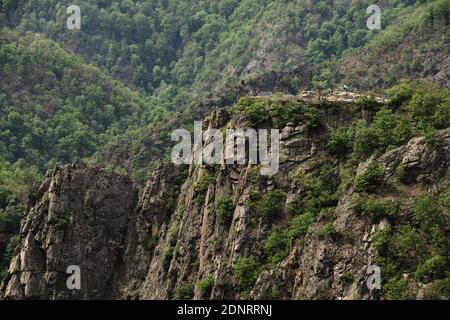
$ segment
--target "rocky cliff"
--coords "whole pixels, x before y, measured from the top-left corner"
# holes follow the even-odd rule
[[[185,298],[206,299],[376,299],[383,297],[379,289],[369,290],[366,284],[368,265],[379,264],[382,248],[374,243],[374,238],[384,230],[397,230],[410,221],[415,201],[423,192],[438,195],[450,188],[450,130],[439,131],[433,144],[422,138],[414,138],[402,146],[359,163],[339,159],[329,154],[326,147],[330,132],[357,118],[371,117],[351,103],[318,106],[318,115],[323,121],[317,126],[302,120],[286,122],[271,119],[260,124],[263,128],[279,128],[281,133],[280,170],[272,177],[261,176],[256,165],[192,165],[188,168],[171,164],[164,165],[154,172],[144,187],[137,186],[127,177],[101,168],[69,165],[48,172],[43,182],[30,194],[20,232],[20,240],[0,293],[4,299],[162,299]],[[227,129],[248,126],[248,120],[241,113],[218,109],[203,120],[203,128]],[[371,194],[379,201],[401,202],[394,218],[391,214],[365,215],[358,205],[360,198],[366,198]],[[75,264],[81,269],[81,290],[68,290],[66,268]],[[402,276],[412,280],[409,284],[417,297],[422,297],[429,284],[406,273]],[[374,177],[369,174],[375,166],[380,170],[373,191],[360,186]]]

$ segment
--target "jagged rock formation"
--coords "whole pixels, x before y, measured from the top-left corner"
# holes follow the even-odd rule
[[[232,268],[238,257],[252,255],[264,260],[264,243],[274,223],[285,227],[293,215],[284,209],[278,216],[259,216],[253,205],[255,193],[264,194],[272,190],[284,190],[285,196],[282,206],[286,207],[296,197],[305,197],[305,185],[299,177],[314,173],[324,162],[331,163],[334,175],[342,164],[327,153],[325,147],[327,136],[331,129],[341,126],[360,114],[350,105],[321,109],[325,122],[323,128],[311,128],[301,123],[289,123],[281,128],[280,171],[271,178],[256,175],[257,167],[250,165],[229,165],[178,167],[166,164],[156,171],[142,190],[126,177],[106,170],[73,165],[49,171],[44,181],[31,194],[20,234],[21,240],[1,289],[2,297],[8,299],[68,299],[172,299],[179,288],[210,276],[215,280],[206,293],[195,287],[194,298],[233,299],[242,297],[242,291]],[[343,189],[336,204],[332,217],[320,216],[309,228],[305,236],[290,243],[290,254],[277,265],[264,267],[248,296],[255,299],[378,299],[378,290],[368,291],[366,269],[378,255],[371,243],[373,235],[391,223],[385,219],[374,223],[354,213],[352,202],[354,187],[351,180]],[[407,212],[415,195],[424,190],[434,192],[449,189],[450,133],[449,129],[439,132],[435,146],[428,145],[423,138],[412,139],[405,145],[359,165],[357,175],[363,174],[371,162],[378,162],[385,170],[385,184],[398,184],[396,172],[400,166],[409,173],[408,190],[386,190],[382,197],[406,200],[404,205]],[[229,128],[245,126],[245,119],[238,115],[231,117],[225,109],[218,109],[202,121],[204,128]],[[68,290],[66,286],[66,267],[77,264],[82,270],[81,290]],[[219,218],[216,202],[222,197],[232,198],[234,208],[229,219]],[[316,232],[327,223],[332,224],[335,231],[332,237],[322,237]]]

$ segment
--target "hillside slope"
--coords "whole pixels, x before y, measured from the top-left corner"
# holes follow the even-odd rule
[[[369,0],[335,1],[328,0],[312,1],[249,0],[239,1],[232,0],[210,1],[112,1],[78,1],[82,16],[82,27],[80,31],[66,29],[66,21],[69,15],[65,12],[71,1],[52,1],[23,0],[2,3],[2,24],[23,34],[28,31],[42,33],[61,44],[66,50],[70,50],[127,84],[164,99],[171,98],[174,105],[182,107],[184,101],[227,84],[269,72],[289,72],[305,65],[311,77],[320,75],[335,86],[349,70],[340,74],[335,72],[342,56],[356,57],[358,73],[364,70],[358,65],[363,64],[370,69],[369,77],[375,77],[360,83],[354,78],[353,84],[366,89],[390,86],[407,74],[410,79],[422,78],[424,74],[431,79],[439,69],[441,59],[428,53],[438,50],[440,54],[448,55],[449,0],[399,0],[378,2],[382,15],[382,30],[368,30],[366,9],[373,3]],[[285,78],[284,81],[296,85],[301,78]],[[355,59],[351,59],[345,64],[352,68]],[[398,55],[402,53],[402,65],[398,65]],[[411,62],[407,57],[412,55],[416,56]],[[400,67],[403,72],[395,75]],[[448,65],[443,72],[448,72]]]

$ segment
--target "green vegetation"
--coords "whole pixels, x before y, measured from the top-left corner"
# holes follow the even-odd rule
[[[197,199],[202,200],[203,200],[205,196],[208,189],[209,185],[215,182],[215,179],[209,172],[205,171],[194,185],[194,191]]]
[[[440,199],[441,204],[446,207],[449,212],[450,212],[450,190],[446,192],[441,194]]]
[[[398,0],[387,3],[383,8],[383,34],[366,29],[366,8],[372,3],[368,0],[353,2],[340,2],[332,5],[323,0],[316,2],[302,1],[286,3],[270,0],[265,2],[225,0],[212,3],[206,0],[191,2],[184,0],[171,1],[129,0],[120,2],[109,0],[98,2],[83,0],[76,1],[83,14],[82,33],[76,33],[64,27],[68,16],[63,8],[54,11],[48,8],[59,8],[57,0],[39,1],[27,0],[19,3],[3,2],[0,19],[0,26],[12,28],[21,33],[29,32],[40,32],[48,38],[59,41],[62,46],[79,54],[86,60],[126,83],[161,99],[164,108],[170,105],[167,96],[178,106],[188,99],[188,88],[209,90],[238,79],[246,73],[250,62],[254,60],[254,69],[247,81],[252,82],[256,76],[266,71],[290,72],[297,67],[299,56],[306,67],[306,74],[313,73],[313,87],[323,90],[341,76],[345,83],[366,86],[374,85],[369,76],[377,74],[382,84],[390,84],[400,77],[409,77],[408,72],[419,75],[423,68],[423,59],[431,47],[444,51],[448,25],[448,0],[430,1]],[[405,47],[401,58],[388,56],[387,61],[378,68],[372,67],[376,56],[395,48],[399,41]],[[342,59],[349,56],[365,63],[365,71],[357,64],[348,72],[343,72],[336,67],[343,63]],[[279,82],[296,88],[302,79],[302,74],[291,77],[280,77]],[[263,43],[272,49],[265,52],[264,58],[258,54]],[[419,35],[412,40],[406,36],[411,33]],[[354,53],[358,48],[365,48],[364,53]]]
[[[380,258],[377,263],[382,269],[383,275],[387,283],[383,288],[384,296],[389,299],[395,299],[414,298],[410,289],[410,285],[413,280],[425,283],[438,290],[434,296],[441,299],[448,299],[449,289],[444,285],[448,284],[450,262],[448,256],[449,239],[446,235],[448,227],[448,213],[438,205],[437,201],[430,194],[426,193],[419,196],[415,201],[411,210],[412,218],[405,217],[406,221],[401,223],[396,227],[387,227],[377,233],[372,240],[373,245],[378,251]],[[411,277],[405,278],[401,275],[410,273]]]
[[[433,224],[441,222],[444,217],[443,217],[437,204],[430,194],[426,193],[418,197],[413,206],[412,211],[415,219],[424,227],[428,229],[432,228]]]
[[[382,186],[385,172],[382,166],[375,162],[371,162],[368,166],[365,172],[358,176],[355,180],[355,191],[360,192],[375,192]]]
[[[354,279],[354,277],[352,273],[348,271],[346,271],[342,274],[341,278],[343,282],[347,283],[351,283]]]
[[[281,261],[288,256],[289,252],[288,241],[284,232],[277,226],[273,224],[271,232],[265,241],[264,246],[264,250],[269,263],[275,264]]]
[[[28,34],[15,40],[14,34],[7,34],[8,37],[13,37],[14,41],[2,44],[0,51],[0,67],[2,74],[0,97],[0,149],[2,157],[12,163],[21,159],[27,164],[37,165],[41,171],[60,163],[74,162],[89,158],[102,149],[107,143],[128,131],[135,129],[151,121],[146,99],[112,79],[97,68],[84,64],[80,58],[61,49],[57,44],[38,35]]]
[[[337,233],[334,227],[333,223],[330,222],[322,226],[317,230],[316,229],[316,234],[318,237],[322,239],[333,238],[335,237]]]
[[[197,284],[197,288],[199,289],[200,293],[203,298],[207,298],[211,292],[212,288],[214,284],[214,279],[212,275],[210,275],[200,280]]]
[[[302,198],[298,195],[294,195],[293,199],[286,205],[286,211],[288,214],[295,215],[302,212],[302,205],[303,203]]]
[[[353,145],[352,141],[353,137],[353,131],[346,127],[340,127],[333,131],[333,132],[327,143],[327,147],[330,152],[340,158],[344,158],[346,156],[352,151]]]
[[[447,270],[449,264],[448,257],[444,257],[439,255],[435,255],[427,260],[416,269],[414,276],[417,280],[425,281],[429,281],[433,279],[440,279],[445,278],[448,268]]]
[[[232,218],[233,212],[235,208],[234,203],[232,199],[228,197],[220,197],[217,201],[216,205],[216,209],[217,217],[222,221],[228,221]]]
[[[174,248],[172,247],[168,247],[163,253],[163,261],[162,259],[163,267],[164,271],[168,271],[170,267],[171,262],[174,256]]]
[[[10,261],[13,256],[15,248],[16,248],[19,243],[20,239],[20,235],[15,235],[8,239],[9,240],[5,249],[3,256],[0,256],[0,279],[3,280],[6,275],[7,269],[8,271],[9,263]]]
[[[447,300],[450,295],[450,277],[447,277],[444,279],[437,280],[433,283],[425,290],[424,295],[424,299],[435,300]]]
[[[274,225],[264,244],[265,253],[268,264],[275,264],[281,261],[288,256],[291,247],[291,241],[300,240],[306,235],[310,226],[320,217],[324,219],[333,218],[334,208],[337,204],[338,188],[338,180],[332,168],[327,164],[322,164],[314,173],[306,174],[299,172],[294,175],[294,179],[296,183],[302,186],[304,190],[302,196],[295,196],[286,207],[286,212],[293,215],[286,228],[282,230],[279,226]],[[321,237],[335,237],[336,233],[331,222],[326,224],[316,232]],[[278,203],[280,207],[284,202],[284,195],[280,196],[280,200],[265,202],[261,205],[261,199],[258,203],[261,207],[268,208],[270,202],[274,205]],[[266,212],[272,212],[272,209]]]
[[[373,196],[369,196],[366,198],[358,198],[354,204],[354,208],[355,212],[359,214],[367,217],[373,222],[375,222],[381,218],[395,218],[398,214],[400,210],[401,204],[399,201],[386,201],[378,200]]]
[[[373,245],[381,255],[386,255],[389,249],[389,244],[392,240],[391,233],[392,232],[391,227],[387,227],[377,232],[374,236],[372,240]]]
[[[17,242],[17,235],[19,231],[20,223],[24,210],[21,200],[23,200],[28,189],[31,184],[40,178],[38,170],[35,166],[29,166],[21,159],[12,164],[0,157],[0,253],[0,275],[5,274],[13,249],[13,243]]]
[[[248,291],[252,288],[256,281],[259,275],[260,271],[260,266],[255,257],[253,255],[248,257],[239,257],[234,264],[233,269],[234,274],[238,280],[240,287],[243,292]]]
[[[375,109],[373,121],[359,120],[348,126],[337,128],[332,134],[327,145],[329,151],[340,158],[353,158],[357,160],[364,160],[373,154],[380,154],[390,149],[404,144],[414,136],[426,136],[428,141],[432,141],[436,130],[450,127],[450,91],[418,82],[414,83],[403,81],[387,91],[391,98],[387,106],[382,107],[378,110],[366,101],[359,102],[366,108]]]
[[[176,245],[178,239],[179,229],[179,225],[176,223],[174,223],[170,228],[168,234],[169,244],[172,248],[173,247]]]
[[[20,225],[20,220],[22,217],[23,208],[19,205],[9,205],[4,209],[0,209],[0,233],[5,234],[13,234],[17,232]]]
[[[251,98],[245,97],[240,99],[236,105],[236,109],[244,112],[249,122],[254,126],[265,122],[269,120],[269,115],[266,109],[264,102],[252,100]]]
[[[303,236],[307,233],[308,230],[310,225],[315,221],[315,216],[311,213],[304,213],[294,217],[289,223],[289,227],[287,230],[287,234],[290,238],[295,239],[299,238]]]
[[[170,129],[161,125],[177,118],[179,127],[193,120],[194,114],[177,112],[216,88],[227,88],[224,96],[235,97],[234,86],[243,78],[250,87],[260,87],[269,73],[274,88],[294,93],[302,86],[319,83],[334,87],[340,82],[362,84],[357,75],[367,72],[366,65],[380,65],[380,70],[376,70],[378,85],[394,84],[403,76],[416,75],[422,79],[424,70],[416,69],[417,64],[429,69],[429,50],[445,52],[447,34],[445,0],[435,1],[429,4],[422,1],[393,1],[383,7],[383,33],[371,32],[366,27],[366,9],[370,1],[341,3],[330,6],[322,0],[317,3],[302,1],[287,4],[271,0],[264,4],[252,1],[222,0],[216,3],[204,0],[193,3],[183,0],[157,2],[148,0],[126,1],[77,1],[83,13],[82,32],[68,30],[65,25],[68,15],[56,0],[41,1],[25,0],[18,4],[4,2],[0,11],[1,40],[0,61],[2,76],[0,83],[0,126],[2,133],[0,149],[4,158],[13,164],[22,157],[28,165],[36,165],[42,172],[56,164],[86,160],[92,161],[105,160],[119,170],[130,170],[140,180],[145,179],[148,167],[153,167],[156,157],[162,158]],[[264,106],[268,113],[258,111],[262,107],[248,98],[252,122],[259,123],[271,116],[282,122],[299,121],[315,128],[321,124],[317,110],[301,103],[273,101]],[[367,57],[356,52],[367,52],[368,56],[391,51],[392,44],[402,40],[410,32],[420,35],[420,49],[406,47],[401,57],[384,63],[363,63],[364,70],[341,70],[337,67],[345,64],[348,57],[360,60]],[[448,104],[444,99],[431,117],[434,126],[441,128],[448,124]],[[411,96],[406,95],[400,94],[407,105]],[[128,154],[130,159],[121,159],[121,154]],[[445,60],[436,55],[436,63]],[[118,79],[133,90],[128,88],[113,79]],[[397,65],[404,72],[398,74]],[[424,37],[428,33],[437,37]],[[434,103],[437,99],[425,99]],[[267,51],[262,45],[272,48]],[[264,50],[264,59],[259,53]]]
[[[263,181],[263,177],[260,172],[261,168],[261,166],[259,165],[253,165],[249,170],[247,177],[248,181],[253,184],[258,185]]]
[[[65,217],[60,217],[54,226],[55,230],[59,231],[63,231],[69,224],[69,219],[68,219]]]
[[[399,165],[397,168],[396,173],[396,175],[398,179],[400,182],[405,184],[409,183],[409,177],[405,168],[403,165]]]
[[[258,215],[265,217],[271,217],[275,216],[279,214],[283,211],[285,194],[282,190],[274,190],[266,193],[262,197],[259,201],[256,206],[256,211]]]
[[[243,112],[252,126],[256,126],[260,124],[269,122],[270,119],[275,125],[284,125],[289,122],[305,124],[309,128],[313,129],[321,126],[322,124],[321,116],[318,109],[311,105],[299,100],[291,99],[291,101],[285,101],[275,98],[264,100],[259,100],[247,97],[245,97],[240,99],[236,105],[236,109]]]
[[[383,289],[384,292],[385,290],[385,297],[390,300],[410,300],[415,298],[411,291],[409,287],[409,283],[407,279],[395,278],[391,278],[385,285]]]
[[[186,283],[177,288],[174,295],[174,300],[192,300],[194,296],[194,287],[192,284]]]
[[[289,210],[294,211],[298,214],[303,213],[310,213],[317,216],[323,208],[333,207],[337,205],[339,179],[329,164],[326,163],[319,166],[318,170],[312,173],[306,174],[299,172],[294,175],[294,181],[296,184],[304,189],[304,194],[301,198],[297,197],[289,207]]]
[[[154,249],[158,243],[159,239],[158,235],[155,235],[151,236],[148,234],[144,234],[140,240],[141,240],[141,244],[146,250],[150,251]]]

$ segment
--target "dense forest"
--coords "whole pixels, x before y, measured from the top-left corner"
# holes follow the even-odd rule
[[[342,77],[349,83],[366,89],[382,85],[393,85],[400,76],[415,76],[425,77],[433,75],[433,66],[424,66],[425,50],[438,52],[448,48],[448,0],[431,1],[393,0],[381,2],[383,32],[366,28],[366,8],[372,3],[368,1],[333,1],[329,0],[313,1],[233,0],[211,1],[104,1],[78,1],[82,14],[82,31],[68,30],[65,26],[67,15],[65,9],[70,5],[70,1],[2,1],[3,25],[12,28],[21,34],[31,31],[42,33],[47,37],[56,41],[63,47],[80,55],[114,77],[147,93],[178,98],[170,106],[180,106],[194,93],[199,94],[244,77],[270,70],[282,71],[293,70],[301,66],[308,68],[312,75],[321,76],[334,83],[339,83]],[[395,51],[403,57],[400,63],[391,59],[384,61],[381,56],[377,61],[381,66],[377,68],[374,59],[387,51]],[[361,64],[370,62],[368,77],[375,80],[359,83],[357,76],[361,71]],[[343,61],[351,67],[359,67],[352,72],[345,68],[344,74],[340,67]],[[440,63],[436,59],[434,69]]]
[[[404,143],[413,136],[424,135],[432,141],[436,130],[449,127],[450,118],[449,89],[450,51],[450,0],[384,0],[379,3],[382,10],[382,30],[370,30],[366,27],[368,0],[224,0],[216,1],[156,0],[76,0],[81,9],[81,30],[67,30],[67,8],[73,1],[45,0],[0,0],[0,242],[1,268],[4,273],[14,246],[27,190],[50,168],[62,163],[85,162],[95,165],[114,158],[113,169],[129,173],[141,181],[146,178],[150,167],[164,156],[171,122],[185,123],[197,116],[195,106],[212,94],[234,94],[225,91],[242,82],[257,84],[269,73],[279,74],[277,81],[291,88],[303,89],[338,88],[345,84],[364,92],[386,93],[391,97],[390,108],[379,110],[369,124],[363,120],[336,132],[330,137],[329,148],[336,156],[363,160],[375,152],[383,152]],[[211,105],[204,112],[223,105]]]

